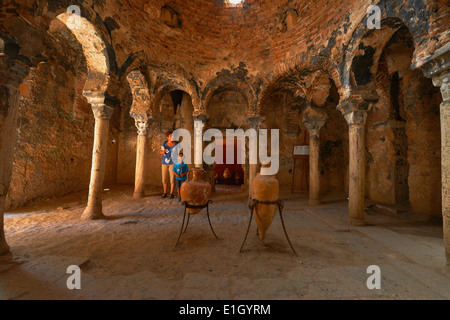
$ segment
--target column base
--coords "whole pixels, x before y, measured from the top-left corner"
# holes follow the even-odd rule
[[[145,197],[145,193],[143,192],[134,192],[133,197],[135,199],[141,199]]]
[[[101,206],[97,207],[87,206],[83,213],[81,217],[82,220],[91,220],[104,219],[105,217],[102,211],[102,207]]]
[[[10,248],[6,242],[7,241],[3,240],[0,243],[0,255],[4,255],[10,253]]]
[[[320,199],[309,199],[308,205],[309,204],[311,206],[317,206],[322,204],[322,203]]]
[[[348,223],[351,225],[356,226],[366,226],[366,223],[364,218],[353,218],[349,217],[348,219]]]

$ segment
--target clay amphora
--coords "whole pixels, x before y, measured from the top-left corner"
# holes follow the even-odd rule
[[[279,198],[279,183],[274,175],[263,175],[262,176],[260,172],[253,180],[252,189],[252,199],[263,201],[277,201]],[[263,240],[265,239],[265,235],[267,230],[271,224],[275,216],[276,212],[278,208],[277,204],[270,205],[262,204],[257,204],[254,210],[254,216],[257,223],[259,234],[260,239]],[[265,169],[268,165],[263,165],[261,171]]]
[[[207,173],[201,168],[194,168],[189,171],[189,173],[192,172],[192,179],[187,181],[183,183],[180,190],[181,196],[181,200],[186,202],[187,204],[197,206],[201,206],[206,205],[211,196],[211,185],[207,182],[206,177]],[[195,209],[187,208],[187,211],[192,214],[197,214],[203,209]]]
[[[232,177],[232,175],[229,169],[230,168],[226,168],[223,173],[223,175],[224,179],[228,179]]]

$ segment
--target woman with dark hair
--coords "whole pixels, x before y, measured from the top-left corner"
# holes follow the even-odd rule
[[[168,197],[172,200],[174,198],[175,176],[173,171],[174,163],[172,159],[172,152],[178,143],[172,140],[172,131],[168,131],[166,134],[167,140],[163,142],[160,152],[162,156],[162,180],[164,191],[162,198]],[[170,189],[170,194],[167,193],[169,182],[171,186]]]

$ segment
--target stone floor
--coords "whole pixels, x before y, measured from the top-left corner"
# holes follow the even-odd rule
[[[288,234],[299,256],[293,254],[286,241],[279,217],[276,217],[263,242],[258,238],[254,221],[243,252],[239,252],[249,222],[249,212],[244,194],[218,192],[213,197],[214,202],[211,206],[211,222],[220,240],[214,238],[204,212],[192,217],[187,232],[183,234],[178,247],[174,247],[181,225],[184,210],[176,200],[160,199],[158,190],[149,188],[147,197],[141,200],[132,200],[132,187],[118,185],[104,192],[104,211],[108,218],[100,221],[79,221],[88,195],[82,192],[65,197],[40,202],[5,215],[5,232],[12,254],[0,257],[0,299],[261,299],[450,299],[450,270],[445,264],[441,224],[407,212],[397,214],[378,206],[370,205],[366,211],[368,227],[353,227],[346,224],[347,201],[344,195],[335,194],[324,197],[324,204],[317,207],[308,207],[306,195],[284,193],[281,197],[286,205],[283,214]],[[66,284],[69,276],[66,272],[68,265],[78,265],[81,269],[81,290],[68,290]],[[381,271],[381,290],[368,290],[366,283],[369,276],[366,269],[371,265],[378,265]]]

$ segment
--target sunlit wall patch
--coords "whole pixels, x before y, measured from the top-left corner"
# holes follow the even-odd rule
[[[227,6],[234,7],[241,7],[245,1],[246,0],[224,0],[224,4]]]

